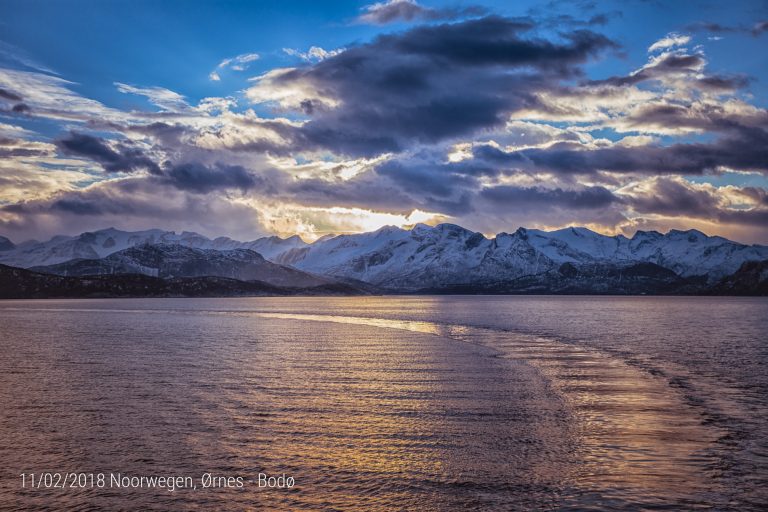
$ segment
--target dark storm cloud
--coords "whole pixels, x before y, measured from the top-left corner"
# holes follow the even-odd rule
[[[459,164],[431,164],[391,161],[376,168],[376,173],[380,176],[386,177],[406,190],[412,191],[418,194],[426,194],[445,198],[453,195],[460,190],[469,190],[476,187],[477,182],[476,175],[481,175],[485,173],[496,174],[498,170],[489,166],[482,167],[480,161],[474,166]]]
[[[115,150],[105,143],[103,139],[76,132],[71,132],[64,138],[57,140],[56,144],[62,152],[68,155],[89,158],[100,164],[104,170],[111,173],[122,172],[131,172],[145,169],[154,174],[161,173],[159,166],[139,149],[131,147],[123,143],[118,143]]]
[[[55,200],[50,204],[50,208],[53,210],[80,215],[92,215],[115,214],[133,214],[137,212],[132,208],[124,208],[122,204],[78,198],[63,198]]]
[[[651,65],[647,66],[636,72],[626,76],[618,76],[600,80],[589,82],[589,85],[608,85],[619,86],[634,85],[649,80],[660,79],[668,75],[677,74],[692,74],[697,73],[705,66],[706,62],[703,56],[698,54],[679,54],[671,53],[664,56]]]
[[[735,224],[753,226],[763,229],[768,225],[768,209],[751,209],[749,210],[725,210],[718,213],[717,220],[720,222],[731,224]]]
[[[357,22],[381,25],[398,22],[451,20],[487,14],[487,9],[480,6],[473,6],[435,9],[420,5],[414,0],[391,0],[386,2],[377,3],[364,7],[364,13],[357,18]]]
[[[765,226],[768,222],[768,209],[764,200],[755,207],[739,209],[722,207],[720,195],[713,189],[696,187],[679,179],[659,178],[653,181],[649,187],[640,191],[632,190],[622,197],[626,204],[636,212],[643,214],[654,214],[675,217],[695,218],[723,223],[756,226]],[[759,201],[766,196],[766,190],[752,187],[735,188],[731,191]]]
[[[699,103],[694,106],[669,103],[652,103],[633,110],[622,122],[627,128],[636,128],[641,131],[644,127],[653,126],[662,127],[666,129],[690,129],[702,131],[726,133],[736,137],[744,137],[752,139],[760,139],[766,135],[764,129],[768,129],[768,111],[762,110],[752,110],[740,113],[727,111],[719,104],[707,104]],[[758,131],[762,128],[763,132]]]
[[[670,216],[681,216],[711,218],[715,216],[718,209],[718,200],[710,191],[703,189],[697,189],[677,180],[667,179],[656,179],[649,190],[641,194],[633,194],[627,199],[627,203],[638,213],[653,213]]]
[[[58,140],[56,144],[66,154],[89,158],[100,164],[108,172],[129,172],[146,169],[154,176],[149,182],[169,184],[181,190],[197,193],[208,193],[216,190],[237,189],[244,191],[256,188],[267,189],[265,178],[252,173],[242,166],[223,163],[206,164],[196,160],[181,162],[166,162],[161,166],[138,149],[130,147],[123,143],[115,144],[115,150],[100,138],[80,133],[72,132],[65,138]],[[177,142],[181,134],[185,133],[183,129],[161,123],[156,123],[142,128],[153,132],[161,137],[167,137],[166,142]],[[176,144],[165,144],[165,148],[172,148]]]
[[[747,87],[754,79],[745,75],[712,75],[697,79],[696,83],[697,83],[700,89],[708,90],[714,92],[728,92],[733,91]]]
[[[666,78],[685,77],[699,90],[719,93],[732,92],[746,87],[752,80],[749,76],[736,74],[728,75],[723,74],[709,75],[704,75],[702,71],[706,64],[706,60],[702,54],[669,53],[654,61],[650,64],[631,74],[623,76],[616,76],[605,79],[590,81],[586,85],[598,86],[605,85],[617,87],[636,85],[640,83],[655,80],[662,80]]]
[[[472,153],[476,159],[501,166],[505,166],[517,164],[524,164],[527,160],[523,152],[506,152],[495,146],[484,144],[473,146]]]
[[[22,101],[22,97],[15,93],[11,91],[4,89],[0,88],[0,99],[6,100],[9,101]]]
[[[27,114],[30,110],[29,106],[22,102],[23,97],[15,92],[6,89],[0,88],[0,101],[9,103],[18,102],[12,107],[8,108],[8,106],[4,105],[0,108],[0,112],[9,112],[15,114]]]
[[[559,143],[544,149],[528,149],[519,151],[507,152],[498,149],[479,146],[472,152],[476,158],[519,169],[553,173],[584,175],[602,171],[617,173],[672,174],[699,175],[714,171],[721,167],[745,170],[752,170],[768,173],[768,132],[758,128],[749,129],[741,128],[736,136],[724,138],[710,143],[679,143],[666,146],[655,145],[637,146],[615,146],[586,149],[577,144]]]
[[[518,208],[522,207],[533,208],[544,206],[551,206],[572,209],[594,209],[605,208],[621,200],[607,189],[599,186],[589,187],[577,190],[564,190],[560,188],[523,187],[508,185],[502,185],[483,189],[480,193],[481,197],[499,205],[506,205]]]
[[[520,33],[530,28],[530,24],[516,20],[493,16],[455,24],[420,27],[399,35],[381,37],[369,47],[374,49],[393,50],[399,55],[424,57],[434,64],[462,65],[471,67],[498,66],[518,67],[525,65],[541,69],[553,69],[568,75],[570,65],[582,63],[588,58],[607,48],[616,47],[614,43],[601,34],[586,30],[575,31],[564,35],[566,41],[561,44],[538,38],[525,39],[520,37]]]
[[[506,18],[491,16],[457,23],[418,27],[403,33],[381,36],[369,44],[354,47],[311,66],[290,71],[275,79],[273,87],[312,89],[324,96],[335,98],[341,103],[336,107],[311,108],[312,117],[295,135],[298,144],[308,148],[319,147],[346,154],[369,155],[398,151],[417,143],[433,143],[501,125],[512,111],[538,105],[535,93],[547,90],[562,79],[580,75],[578,64],[616,45],[604,36],[587,30],[571,31],[558,42],[521,35],[530,25]]]
[[[164,178],[174,186],[182,190],[200,193],[205,193],[221,189],[238,189],[245,191],[264,184],[263,179],[248,172],[244,167],[237,165],[214,164],[209,166],[196,162],[191,162],[169,166],[165,173]]]

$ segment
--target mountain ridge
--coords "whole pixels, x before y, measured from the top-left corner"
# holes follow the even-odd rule
[[[278,281],[271,274],[296,272],[331,282],[360,283],[387,293],[447,293],[454,289],[472,293],[675,293],[678,289],[700,294],[740,270],[745,263],[768,260],[768,246],[740,244],[718,236],[709,236],[697,230],[671,230],[665,234],[654,231],[638,231],[630,238],[623,235],[606,236],[582,227],[572,227],[551,231],[520,227],[511,233],[502,232],[491,238],[454,224],[446,223],[435,226],[416,224],[410,230],[388,225],[372,232],[324,237],[312,243],[305,242],[299,237],[266,237],[243,243],[226,237],[211,239],[192,232],[175,233],[156,229],[137,232],[125,232],[111,228],[70,237],[58,236],[46,242],[20,244],[0,253],[0,263],[52,273],[103,274],[118,271],[168,277],[200,277],[206,274],[247,280],[253,278],[278,285],[295,284]],[[185,263],[174,270],[161,271],[159,266],[146,264],[149,256],[133,257],[132,252],[155,251],[175,246],[174,252],[187,254]],[[244,273],[242,266],[258,263],[267,270],[257,275]],[[744,278],[733,281],[737,290],[744,286]]]
[[[160,243],[136,245],[110,254],[102,258],[78,258],[54,265],[30,267],[32,271],[65,276],[79,276],[121,274],[139,274],[168,279],[180,277],[220,277],[246,281],[260,281],[276,286],[307,287],[331,284],[333,280],[267,261],[261,254],[249,249],[201,249],[175,244]]]

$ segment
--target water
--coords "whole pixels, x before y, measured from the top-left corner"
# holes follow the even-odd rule
[[[129,509],[424,510],[763,510],[768,504],[768,342],[768,300],[759,298],[475,297],[376,297],[368,298],[292,298],[0,301],[0,509],[101,510]],[[48,472],[143,476],[191,476],[198,489],[119,488],[107,485],[59,488],[22,486],[20,474]],[[201,476],[205,474],[243,477],[243,487],[202,488]],[[258,473],[295,478],[292,488],[258,487]]]

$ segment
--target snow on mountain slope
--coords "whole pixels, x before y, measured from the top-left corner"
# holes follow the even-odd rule
[[[768,247],[743,245],[718,237],[709,237],[697,231],[671,231],[666,235],[653,232],[638,232],[633,238],[600,235],[585,228],[570,228],[549,232],[520,228],[514,234],[500,233],[493,240],[450,223],[433,227],[418,225],[410,231],[389,227],[370,233],[340,236],[310,245],[303,249],[282,254],[278,260],[304,270],[322,274],[363,280],[380,286],[412,289],[516,279],[552,271],[566,263],[582,265],[610,263],[621,267],[637,263],[653,263],[669,269],[684,277],[706,275],[710,282],[735,272],[745,261],[768,259]]]
[[[434,228],[419,224],[410,231],[388,226],[371,233],[338,236],[283,255],[278,261],[291,264],[300,269],[331,276],[351,278],[390,288],[405,288],[429,286],[436,281],[444,281],[440,275],[451,276],[464,273],[466,269],[478,266],[484,254],[483,247],[477,244],[489,242],[481,235],[451,224],[443,224]]]
[[[670,269],[683,276],[708,275],[711,279],[717,279],[736,272],[744,262],[763,260],[768,257],[768,247],[763,246],[739,244],[718,236],[710,237],[696,230],[681,231],[672,230],[664,236],[654,232],[639,232],[629,241],[627,252],[635,259],[651,262]]]
[[[709,275],[713,280],[733,273],[746,261],[764,260],[768,254],[768,247],[760,246],[749,246],[733,242],[718,236],[710,237],[696,230],[681,231],[673,230],[664,235],[654,231],[638,231],[631,239],[621,235],[610,237],[593,232],[585,228],[569,228],[562,230],[547,232],[529,229],[530,240],[533,245],[555,261],[586,263],[592,261],[633,262],[649,262],[665,267],[685,277],[701,275]]]
[[[149,244],[176,244],[192,248],[220,250],[250,249],[260,253],[259,248],[264,248],[269,253],[274,254],[306,244],[297,236],[284,239],[277,237],[268,237],[249,242],[241,242],[225,237],[220,237],[213,240],[193,232],[178,233],[156,229],[133,232],[128,232],[110,228],[103,230],[83,233],[77,236],[57,236],[46,242],[28,242],[0,251],[0,263],[25,268],[36,266],[52,265],[79,258],[89,259],[102,258],[119,251],[132,247]]]
[[[606,260],[623,259],[620,250],[621,244],[627,240],[623,235],[612,237],[601,235],[586,228],[569,227],[565,229],[549,232],[533,229],[527,230],[528,242],[535,248],[551,259],[560,263],[599,259]]]
[[[409,230],[389,226],[367,233],[325,237],[309,245],[296,236],[285,239],[268,237],[248,242],[241,242],[224,237],[211,240],[196,233],[155,230],[126,232],[110,228],[73,237],[59,236],[45,242],[28,242],[0,251],[0,263],[27,268],[62,263],[76,258],[94,260],[133,247],[149,244],[172,244],[203,250],[229,251],[244,249],[257,252],[269,260],[315,274],[359,280],[380,286],[402,289],[413,289],[443,287],[459,284],[488,283],[525,279],[557,270],[564,264],[579,266],[595,265],[625,267],[639,263],[651,263],[673,271],[683,277],[705,276],[710,283],[734,273],[746,262],[768,260],[768,247],[735,243],[721,237],[709,237],[698,231],[671,231],[667,234],[639,231],[633,237],[601,235],[585,228],[573,227],[550,232],[534,229],[520,228],[513,233],[500,233],[491,239],[451,223],[432,227],[420,224]]]
[[[247,281],[257,280],[277,286],[296,287],[312,287],[334,283],[331,279],[312,275],[302,271],[267,261],[259,253],[246,249],[220,250],[195,248],[177,244],[153,244],[131,247],[99,259],[77,259],[55,265],[34,267],[32,269],[39,272],[67,276],[104,275],[115,274],[142,274],[154,277],[169,278],[214,276]]]
[[[295,235],[284,239],[276,236],[264,237],[251,242],[247,242],[240,245],[240,248],[244,248],[252,250],[262,255],[271,261],[284,252],[295,249],[299,249],[307,246],[308,244],[302,240],[299,236]]]

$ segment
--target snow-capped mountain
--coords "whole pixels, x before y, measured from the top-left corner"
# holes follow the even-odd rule
[[[601,235],[585,228],[568,228],[547,233],[539,230],[518,230],[513,236],[526,239],[529,244],[557,263],[621,262],[648,262],[667,268],[684,277],[706,275],[713,280],[733,273],[746,261],[768,259],[768,247],[736,243],[718,236],[710,237],[696,230],[681,231],[673,229],[664,235],[655,231],[638,231],[631,239],[622,235],[612,236]]]
[[[595,290],[607,293],[620,282],[623,292],[632,293],[686,285],[693,282],[711,284],[734,273],[746,262],[768,260],[768,247],[736,243],[718,236],[710,237],[696,230],[667,232],[639,231],[633,237],[601,235],[585,228],[576,227],[553,231],[521,228],[512,233],[501,233],[491,238],[452,224],[430,226],[419,224],[409,230],[388,226],[374,232],[326,237],[309,244],[296,236],[288,238],[268,237],[244,243],[224,237],[210,239],[195,233],[154,230],[126,232],[110,228],[73,237],[59,236],[46,242],[0,243],[0,263],[18,267],[44,267],[46,272],[102,273],[136,271],[157,275],[141,269],[146,255],[136,259],[128,249],[161,246],[195,249],[194,266],[223,277],[261,279],[242,272],[238,254],[259,254],[272,262],[312,274],[336,279],[362,281],[385,289],[402,291],[467,289],[504,291],[529,290]],[[625,281],[630,277],[643,282],[645,287]],[[598,289],[593,286],[602,276],[605,282]],[[170,270],[164,275],[181,275]]]
[[[160,243],[135,246],[111,254],[103,258],[93,259],[76,259],[54,265],[31,267],[33,271],[64,276],[76,276],[130,274],[139,274],[163,278],[196,277],[210,276],[221,277],[243,281],[259,281],[277,286],[290,287],[311,287],[332,284],[333,280],[267,261],[258,253],[248,249],[217,250],[213,249],[201,249],[175,244]]]
[[[31,241],[15,246],[6,238],[7,244],[0,240],[0,263],[17,267],[28,268],[36,266],[52,265],[79,258],[88,259],[102,258],[127,248],[150,244],[174,244],[199,249],[222,250],[249,249],[255,251],[269,259],[271,254],[275,254],[306,245],[298,236],[282,239],[278,237],[267,237],[249,242],[241,242],[225,237],[220,237],[212,240],[194,232],[183,232],[179,234],[172,231],[165,231],[158,229],[130,232],[109,228],[97,231],[83,233],[77,236],[57,236],[46,242]]]
[[[383,287],[403,289],[436,288],[461,284],[482,284],[514,280],[548,273],[557,270],[565,263],[577,266],[608,264],[624,267],[640,263],[651,263],[670,270],[682,277],[705,276],[708,281],[713,281],[735,272],[744,262],[768,259],[768,247],[743,245],[720,237],[709,237],[697,231],[671,231],[665,235],[655,232],[638,232],[633,237],[601,235],[585,228],[569,228],[550,232],[521,228],[511,234],[501,233],[491,239],[453,224],[442,224],[434,227],[419,224],[409,231],[388,226],[372,233],[340,236],[284,253],[275,260],[313,273],[357,279]]]

